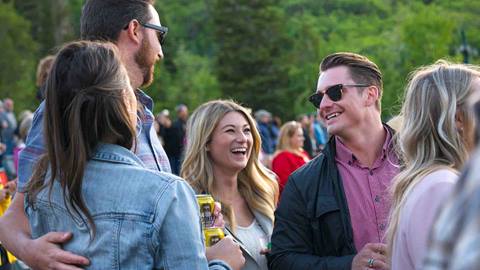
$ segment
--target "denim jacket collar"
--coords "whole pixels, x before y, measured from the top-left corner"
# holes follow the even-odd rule
[[[95,153],[92,158],[93,160],[117,163],[127,164],[141,167],[146,168],[144,164],[134,153],[127,149],[121,146],[113,144],[103,143],[99,143],[96,149]]]

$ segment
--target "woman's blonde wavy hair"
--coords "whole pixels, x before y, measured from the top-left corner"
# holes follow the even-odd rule
[[[441,60],[432,65],[420,68],[413,72],[405,92],[404,103],[400,115],[404,119],[399,131],[395,136],[399,158],[402,162],[401,171],[393,180],[391,189],[392,199],[392,206],[390,214],[390,222],[387,234],[388,251],[390,258],[400,217],[401,210],[410,191],[427,175],[439,169],[448,169],[458,172],[463,166],[469,155],[469,151],[473,146],[466,133],[469,132],[473,135],[474,125],[474,115],[466,102],[473,91],[472,81],[480,76],[479,70],[475,67],[461,64],[454,64]],[[464,128],[459,130],[456,125],[457,117],[463,117]]]
[[[259,156],[261,145],[261,139],[254,120],[245,108],[230,100],[215,100],[203,104],[196,109],[188,120],[186,133],[187,143],[185,156],[180,175],[192,186],[197,193],[206,193],[210,194],[217,200],[221,197],[213,190],[214,184],[213,164],[207,151],[207,145],[210,141],[214,130],[223,117],[230,112],[237,112],[243,115],[248,122],[250,126],[253,139],[253,145],[251,154],[246,166],[239,174],[238,179],[238,189],[252,211],[257,211],[266,216],[273,222],[274,218],[274,211],[278,198],[278,185],[271,172],[262,165],[259,161]],[[233,208],[225,202],[221,201],[222,205],[222,213],[232,229],[235,230],[236,224]]]
[[[289,121],[282,126],[279,133],[279,137],[277,146],[275,155],[276,154],[282,151],[286,150],[294,152],[298,152],[299,149],[293,149],[291,145],[290,140],[294,135],[297,130],[302,127],[300,123],[296,121]]]

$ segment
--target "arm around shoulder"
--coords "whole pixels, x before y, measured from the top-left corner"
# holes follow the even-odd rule
[[[13,254],[25,262],[26,264],[35,269],[82,269],[77,266],[90,264],[88,259],[63,250],[60,247],[61,244],[69,241],[72,236],[71,233],[59,232],[51,232],[37,239],[31,239],[31,233],[28,219],[24,211],[24,193],[17,192],[15,197],[5,215],[0,218],[0,238],[3,246]]]

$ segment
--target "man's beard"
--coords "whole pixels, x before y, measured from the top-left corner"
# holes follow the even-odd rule
[[[142,44],[139,50],[136,54],[135,57],[135,61],[140,69],[143,77],[142,86],[148,86],[153,82],[153,78],[155,61],[155,56],[150,47],[146,39],[143,39]]]

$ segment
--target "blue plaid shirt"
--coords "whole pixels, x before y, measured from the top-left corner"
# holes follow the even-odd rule
[[[167,156],[158,138],[153,125],[154,117],[152,112],[153,108],[153,102],[151,98],[138,88],[137,93],[137,97],[142,105],[144,106],[143,111],[138,113],[139,119],[137,126],[137,130],[138,134],[136,150],[135,154],[140,158],[147,168],[165,172],[171,172],[169,161]],[[43,124],[44,102],[42,102],[36,111],[33,120],[32,126],[26,141],[26,146],[21,152],[19,156],[18,181],[18,191],[24,192],[25,187],[33,172],[34,167],[39,157],[46,152],[44,143]]]

